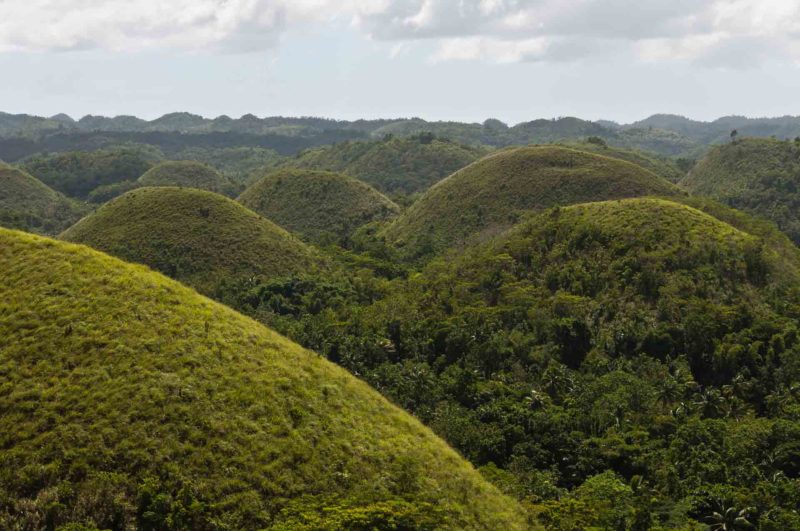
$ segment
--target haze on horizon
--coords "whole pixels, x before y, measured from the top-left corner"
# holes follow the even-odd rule
[[[704,121],[726,115],[775,116],[800,114],[796,96],[800,83],[800,0],[583,0],[564,2],[553,0],[175,0],[64,0],[56,4],[43,0],[0,0],[0,67],[14,82],[0,84],[0,111],[48,116],[63,112],[72,116],[132,114],[149,120],[173,111],[187,111],[208,117],[254,115],[317,116],[341,119],[418,116],[430,120],[482,121],[491,116],[512,124],[540,117],[570,116],[631,122],[656,113],[673,113]]]

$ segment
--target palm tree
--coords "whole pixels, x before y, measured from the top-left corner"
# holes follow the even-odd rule
[[[720,503],[721,511],[714,511],[707,519],[711,531],[733,531],[754,528],[753,524],[748,520],[749,514],[754,509],[749,507],[738,511],[733,507],[725,507]]]

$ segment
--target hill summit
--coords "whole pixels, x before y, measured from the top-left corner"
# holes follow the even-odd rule
[[[621,160],[558,146],[531,146],[504,150],[487,156],[459,171],[435,185],[405,212],[386,228],[383,234],[389,242],[401,247],[411,256],[425,255],[501,232],[517,222],[520,216],[526,212],[554,206],[649,195],[676,195],[681,192],[675,186],[640,166]]]
[[[172,186],[193,188],[210,191],[230,196],[235,196],[236,188],[235,184],[217,170],[206,164],[195,161],[183,160],[185,161],[165,161],[156,165],[139,177],[138,183],[143,186]]]
[[[401,211],[398,206],[382,194],[367,184],[340,173],[306,170],[282,170],[267,175],[247,189],[239,198],[239,202],[287,229],[319,242],[332,239],[345,239],[357,228],[373,221],[380,221],[395,217]]]
[[[248,277],[266,278],[286,275],[321,266],[323,262],[312,249],[288,232],[232,200],[215,193],[189,188],[155,187],[136,189],[107,203],[62,234],[61,239],[85,244],[128,261],[142,263],[207,293],[223,282]]]

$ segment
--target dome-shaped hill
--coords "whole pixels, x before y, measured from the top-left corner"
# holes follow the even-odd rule
[[[424,255],[478,239],[483,235],[500,232],[515,223],[521,213],[553,206],[648,195],[675,195],[681,193],[675,186],[639,166],[620,160],[558,146],[531,146],[505,150],[489,155],[439,182],[382,232],[388,241],[403,248],[409,256]]]
[[[187,161],[167,161],[157,164],[139,177],[138,182],[141,186],[171,186],[195,188],[214,192],[229,196],[236,196],[236,185],[215,169],[208,165],[200,162],[185,160]]]
[[[345,175],[331,172],[304,170],[282,170],[267,175],[247,189],[239,198],[239,202],[287,229],[319,242],[329,240],[331,236],[340,239],[346,238],[357,228],[371,222],[392,218],[398,214],[400,207],[367,184]]]
[[[476,471],[417,421],[348,373],[253,321],[143,267],[128,264],[88,248],[0,228],[0,438],[1,528],[25,528],[53,527],[71,523],[99,529],[320,529],[387,528],[392,521],[403,528],[523,529],[519,507],[483,480]]]
[[[656,153],[620,147],[606,144],[604,140],[597,137],[591,137],[584,141],[562,142],[567,147],[627,161],[637,165],[673,183],[677,183],[684,177],[686,172],[681,170],[671,159]]]
[[[247,277],[277,277],[305,271],[323,264],[313,250],[294,236],[231,199],[214,193],[190,188],[154,187],[134,190],[107,203],[63,233],[61,239],[85,244],[128,261],[142,263],[192,286],[205,293],[210,293],[221,281]]]
[[[84,209],[77,203],[67,198],[25,172],[0,162],[0,226],[47,234],[58,233],[79,218]]]
[[[405,138],[391,137],[378,141],[343,142],[335,145],[306,150],[284,164],[288,167],[333,171],[345,173],[365,182],[386,193],[413,193],[423,191],[446,176],[476,160],[487,153],[485,149],[461,144],[444,139],[436,138],[428,133]]]
[[[733,207],[768,219],[776,223],[795,243],[800,244],[800,143],[758,138],[746,138],[712,148],[680,183],[693,194],[710,197]]]

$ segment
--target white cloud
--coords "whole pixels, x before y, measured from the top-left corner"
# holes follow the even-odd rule
[[[21,50],[65,50],[89,48],[132,50],[153,48],[202,49],[229,51],[249,51],[273,48],[287,29],[310,24],[330,30],[332,19],[351,21],[350,28],[375,40],[392,42],[388,53],[396,55],[407,49],[403,44],[418,40],[433,43],[432,61],[475,60],[494,62],[545,61],[569,61],[606,54],[626,54],[642,62],[680,61],[716,67],[739,68],[769,60],[797,63],[800,59],[800,0],[0,0],[0,51]]]

